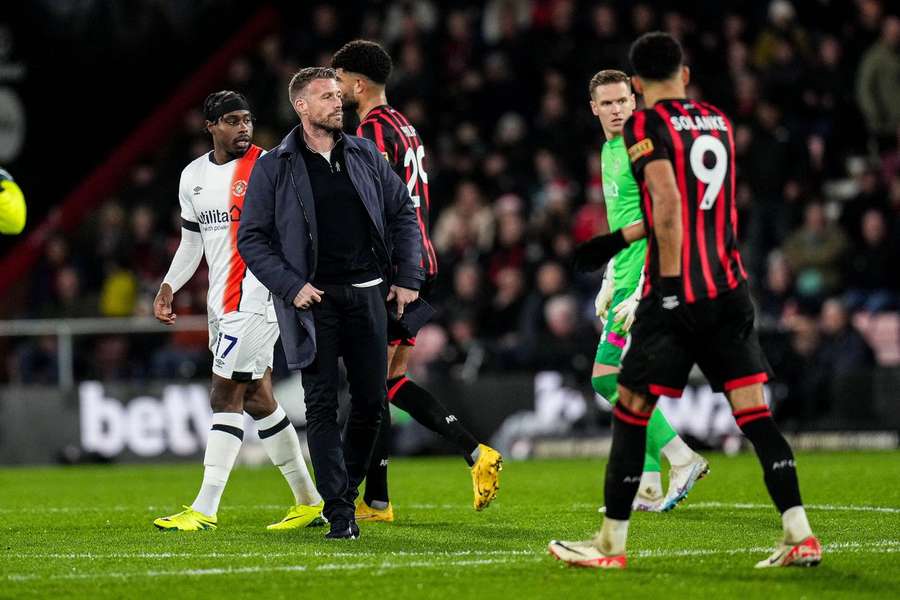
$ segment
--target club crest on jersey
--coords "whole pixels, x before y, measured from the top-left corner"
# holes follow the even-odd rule
[[[631,161],[634,162],[640,158],[649,154],[653,151],[654,147],[652,142],[649,138],[640,141],[628,148],[627,152]]]
[[[234,183],[232,190],[233,195],[239,197],[244,195],[246,191],[247,187],[247,182],[243,180],[239,180]]]

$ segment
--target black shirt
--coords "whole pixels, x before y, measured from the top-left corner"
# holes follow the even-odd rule
[[[311,150],[304,140],[300,140],[301,151],[309,177],[315,204],[318,239],[318,258],[314,283],[345,284],[361,283],[375,279],[381,276],[373,248],[374,242],[371,220],[349,177],[344,159],[344,145],[341,137],[332,149],[329,162],[323,155]]]

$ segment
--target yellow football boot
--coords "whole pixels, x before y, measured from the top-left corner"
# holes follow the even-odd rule
[[[196,511],[188,506],[184,506],[184,510],[173,515],[156,519],[152,522],[158,529],[166,531],[196,531],[217,528],[217,515],[208,516]]]
[[[355,514],[355,518],[357,522],[394,522],[394,517],[393,509],[390,501],[385,509],[379,509],[369,506],[364,500],[360,500],[356,507]]]
[[[471,469],[474,495],[473,507],[476,511],[480,511],[489,506],[496,496],[499,489],[499,473],[502,469],[502,455],[491,447],[479,443],[479,456],[475,464]]]
[[[321,502],[315,505],[296,505],[290,508],[286,516],[280,521],[267,526],[267,530],[274,531],[279,531],[297,529],[307,527],[323,526],[325,523],[322,513],[324,502]]]

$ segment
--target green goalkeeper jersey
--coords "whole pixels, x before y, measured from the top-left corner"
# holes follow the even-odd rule
[[[603,190],[610,230],[614,231],[643,220],[640,204],[640,191],[630,169],[630,163],[622,135],[606,141],[601,152]],[[614,279],[614,289],[633,292],[639,280],[646,256],[646,239],[642,239],[629,245],[615,256]]]

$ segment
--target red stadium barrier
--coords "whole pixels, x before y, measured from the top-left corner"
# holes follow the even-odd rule
[[[117,189],[131,167],[147,152],[165,141],[185,112],[205,97],[213,86],[222,80],[229,63],[240,54],[246,51],[277,24],[278,14],[270,5],[262,8],[206,63],[187,78],[169,99],[148,116],[122,143],[111,152],[105,161],[64,198],[61,204],[50,212],[47,218],[0,260],[0,293],[17,282],[37,261],[49,236],[58,231],[68,232],[74,230],[98,203]]]

